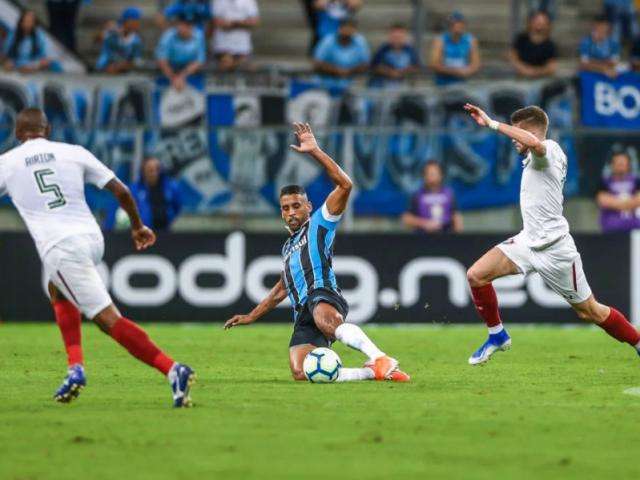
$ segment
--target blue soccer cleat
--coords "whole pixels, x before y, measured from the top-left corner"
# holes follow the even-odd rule
[[[190,390],[196,379],[196,374],[189,366],[176,363],[171,369],[168,375],[173,394],[173,405],[177,408],[187,408],[193,406],[190,396]]]
[[[67,375],[59,389],[54,394],[54,400],[61,403],[68,403],[78,397],[81,391],[86,385],[86,379],[83,367],[80,363],[69,367]]]
[[[470,357],[468,361],[470,365],[476,365],[486,363],[496,351],[507,351],[511,346],[511,339],[506,330],[503,330],[496,334],[490,334],[488,338],[478,350]]]

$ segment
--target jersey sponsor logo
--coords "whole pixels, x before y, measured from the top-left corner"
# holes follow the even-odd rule
[[[196,253],[177,262],[160,255],[130,255],[122,257],[113,264],[108,275],[110,288],[115,298],[125,305],[136,307],[160,307],[180,298],[192,306],[211,308],[231,307],[245,295],[251,302],[258,303],[267,295],[275,278],[282,272],[282,257],[270,255],[247,258],[245,234],[236,231],[226,238],[224,254]],[[350,279],[348,288],[343,288],[342,293],[350,307],[349,320],[355,323],[361,323],[374,319],[380,309],[413,308],[425,301],[424,280],[444,279],[447,284],[446,300],[453,308],[466,308],[471,306],[465,267],[459,260],[451,257],[417,257],[397,266],[397,285],[381,286],[381,273],[372,261],[356,255],[339,255],[332,259],[336,275]],[[546,286],[538,274],[527,276],[520,275],[505,277],[493,282],[502,308],[521,308],[530,302],[544,308],[569,308],[568,302]],[[199,278],[216,274],[222,278],[222,283],[215,286],[200,285]],[[139,274],[156,278],[152,286],[142,286],[134,280]],[[278,307],[288,309],[292,306],[288,298]]]
[[[308,239],[306,235],[303,235],[301,239],[294,243],[288,244],[285,249],[285,253],[283,259],[285,262],[290,258],[292,254],[304,247],[308,243]]]

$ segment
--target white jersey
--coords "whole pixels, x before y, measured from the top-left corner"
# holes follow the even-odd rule
[[[99,226],[85,201],[84,183],[90,183],[102,188],[115,177],[114,173],[83,147],[38,138],[30,140],[0,156],[0,194],[8,192],[34,240],[41,259],[53,247],[68,237],[85,234],[102,236]]]
[[[563,189],[567,172],[567,158],[559,144],[552,140],[543,140],[546,150],[546,154],[538,158],[533,152],[529,152],[523,163],[524,169],[521,181],[520,199],[521,213],[523,221],[523,234],[528,247],[534,249],[540,249],[554,242],[569,232],[569,225],[563,214]]]

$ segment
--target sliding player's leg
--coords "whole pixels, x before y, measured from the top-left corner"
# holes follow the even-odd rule
[[[297,381],[302,381],[306,380],[303,367],[304,360],[308,353],[314,349],[320,347],[331,348],[331,342],[316,325],[310,312],[306,310],[298,315],[294,328],[290,343],[289,354],[290,366],[293,378]],[[336,380],[338,382],[368,380],[376,378],[372,367],[365,367],[361,368],[350,368],[342,367]]]
[[[491,281],[504,276],[521,273],[525,274],[530,271],[526,247],[516,241],[517,237],[508,240],[484,254],[467,272],[467,276],[476,310],[487,326],[489,333],[487,340],[469,357],[469,364],[474,365],[485,363],[495,352],[509,349],[512,340],[503,326],[499,311],[496,293]]]
[[[71,302],[57,289],[53,283],[49,283],[48,287],[51,304],[55,314],[56,322],[60,330],[67,355],[68,370],[65,379],[54,395],[54,400],[64,403],[68,402],[78,397],[81,391],[86,385],[86,379],[83,364],[84,363],[81,342],[81,314],[75,305]]]
[[[382,380],[409,381],[409,376],[398,370],[398,361],[388,356],[377,347],[358,325],[344,322],[349,308],[343,298],[331,291],[322,289],[318,289],[312,293],[308,303],[312,312],[314,323],[326,338],[335,339],[346,345],[363,353],[369,358],[365,366],[373,369],[376,380]]]

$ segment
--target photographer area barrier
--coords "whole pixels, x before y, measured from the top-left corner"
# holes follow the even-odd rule
[[[159,236],[157,244],[146,253],[133,252],[130,238],[124,234],[107,235],[105,259],[99,270],[117,305],[128,315],[137,320],[159,322],[221,322],[235,313],[246,313],[265,296],[280,275],[282,264],[279,254],[286,235],[231,233],[224,234],[167,234]],[[344,295],[350,304],[349,320],[353,322],[455,324],[480,322],[470,297],[465,271],[484,251],[509,237],[490,235],[429,236],[413,235],[368,235],[339,233],[336,240],[335,270]],[[27,234],[0,234],[0,260],[3,270],[0,280],[0,316],[3,321],[52,321],[53,317],[45,293],[45,284],[33,242]],[[632,289],[638,290],[637,267],[631,269],[632,258],[640,259],[640,237],[625,235],[574,235],[582,257],[585,271],[594,292],[601,301],[615,305],[624,312],[640,306]],[[526,277],[516,275],[495,282],[504,320],[509,323],[566,323],[579,321],[564,300],[546,287],[538,275]],[[286,300],[280,307],[260,322],[288,322],[293,319]]]

